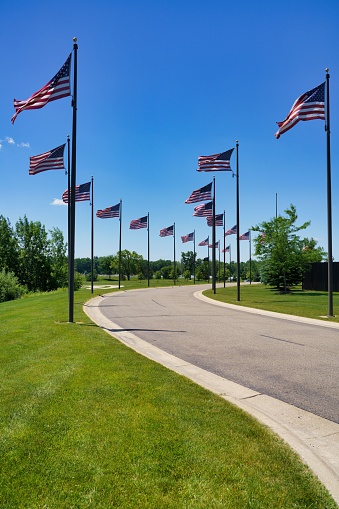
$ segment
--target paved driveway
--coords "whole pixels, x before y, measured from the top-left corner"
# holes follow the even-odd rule
[[[199,367],[259,392],[268,395],[335,422],[339,424],[339,329],[333,329],[316,325],[249,313],[239,310],[222,308],[199,300],[192,294],[203,287],[197,285],[193,287],[179,287],[120,292],[105,297],[100,303],[100,311],[107,318],[125,330],[169,353]]]

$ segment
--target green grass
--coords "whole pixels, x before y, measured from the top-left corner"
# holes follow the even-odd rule
[[[335,317],[327,317],[328,307],[328,293],[319,291],[304,291],[298,287],[287,294],[281,294],[274,288],[265,286],[261,284],[241,285],[240,290],[240,302],[237,301],[237,287],[226,284],[226,288],[217,288],[215,295],[212,290],[203,291],[205,295],[219,301],[249,307],[310,318],[323,319],[327,321],[339,322],[339,292],[333,292],[333,306]]]
[[[283,442],[252,418],[215,395],[129,349],[90,322],[82,310],[82,305],[91,295],[87,289],[75,293],[75,323],[68,324],[67,292],[63,291],[29,296],[20,300],[1,304],[0,363],[1,402],[0,409],[0,509],[7,509],[130,508],[151,509],[243,509],[288,508],[331,509],[337,506],[323,487]]]

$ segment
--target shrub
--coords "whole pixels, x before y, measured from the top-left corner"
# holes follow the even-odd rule
[[[25,288],[19,285],[17,277],[15,276],[13,272],[6,272],[4,268],[0,273],[0,302],[11,301],[9,300],[14,300],[22,296],[25,292]]]
[[[83,277],[79,272],[75,272],[74,275],[74,290],[78,290],[82,287],[83,281]]]

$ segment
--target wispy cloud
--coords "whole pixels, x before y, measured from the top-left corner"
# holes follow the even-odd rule
[[[68,205],[61,200],[63,199],[59,199],[55,198],[54,198],[52,203],[51,201],[51,205],[63,206],[67,206]]]
[[[30,146],[31,145],[27,142],[15,143],[14,139],[11,137],[7,136],[3,139],[0,139],[0,150],[3,146],[5,142],[6,143],[10,145],[15,145],[19,147],[25,148],[29,148]]]

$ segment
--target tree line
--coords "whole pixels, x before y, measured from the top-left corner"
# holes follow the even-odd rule
[[[47,231],[40,222],[29,221],[27,217],[20,218],[13,227],[9,220],[0,215],[0,302],[16,298],[27,292],[50,291],[67,285],[68,273],[66,250],[67,246],[64,241],[63,233],[57,228]]]
[[[163,279],[173,279],[179,277],[183,277],[188,280],[193,278],[194,274],[198,281],[208,280],[211,275],[211,261],[204,259],[195,257],[195,266],[194,263],[194,251],[182,252],[180,261],[177,261],[174,268],[174,261],[161,259],[149,262],[149,277],[156,280]],[[148,261],[134,251],[122,250],[120,264],[121,276],[129,281],[132,276],[136,276],[140,279],[148,279]],[[111,255],[100,257],[94,257],[93,263],[94,271],[94,280],[99,275],[105,275],[109,279],[118,275],[119,267],[119,252],[115,255]],[[252,281],[259,281],[260,277],[260,263],[255,260],[240,263],[240,270],[241,279],[245,280],[251,278]],[[224,272],[227,280],[235,280],[236,276],[236,264],[233,260],[231,263],[225,263],[225,273],[224,270],[223,260],[216,263],[216,276],[221,282],[224,277]],[[91,280],[91,258],[75,258],[75,270],[85,276],[86,280]]]
[[[16,298],[27,292],[50,291],[68,286],[68,270],[67,247],[61,230],[57,228],[47,231],[40,222],[29,221],[27,217],[20,218],[13,227],[9,220],[0,215],[0,302]],[[254,240],[256,260],[249,260],[240,264],[240,276],[242,280],[260,281],[285,291],[301,282],[304,274],[309,268],[312,262],[318,262],[326,259],[326,254],[313,238],[301,237],[298,233],[307,228],[311,222],[306,222],[299,226],[296,224],[298,217],[295,206],[291,205],[285,212],[285,216],[281,215],[252,227],[252,231],[260,233]],[[209,280],[211,273],[211,265],[207,258],[197,258],[193,251],[182,252],[180,260],[175,264],[170,260],[161,259],[149,262],[136,252],[125,249],[114,255],[94,257],[94,281],[99,275],[105,275],[110,279],[118,273],[120,260],[120,276],[128,280],[133,276],[143,279],[175,279],[181,276],[188,280],[194,276],[197,281]],[[81,286],[83,275],[88,281],[92,278],[91,258],[75,258],[75,290]],[[218,281],[229,280],[236,280],[236,263],[232,261],[224,265],[222,261],[216,261],[216,276]]]

